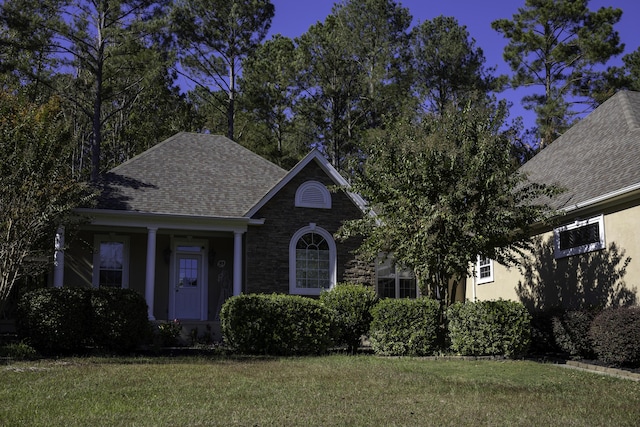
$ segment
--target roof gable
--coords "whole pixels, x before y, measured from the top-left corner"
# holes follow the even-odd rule
[[[551,203],[554,208],[568,210],[573,209],[590,201],[605,199],[627,189],[633,189],[640,185],[640,92],[621,91],[601,105],[535,156],[520,169],[531,182],[558,185],[566,190]]]
[[[256,214],[259,210],[281,190],[311,162],[316,162],[325,173],[331,178],[335,185],[345,188],[349,188],[349,184],[346,180],[328,161],[317,149],[314,149],[294,167],[255,205],[246,213],[246,217],[251,217]],[[346,192],[355,205],[363,212],[365,212],[365,202],[360,196],[354,193]]]
[[[241,217],[287,174],[285,170],[223,136],[181,132],[111,170],[105,177],[104,190],[98,204],[98,208],[165,214],[216,217]]]

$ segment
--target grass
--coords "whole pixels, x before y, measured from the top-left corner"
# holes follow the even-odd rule
[[[403,359],[337,355],[311,358],[100,358],[45,360],[36,362],[15,362],[0,367],[0,425],[57,426],[296,426],[369,426],[373,425],[396,426],[636,426],[640,417],[640,383],[528,361],[467,361]]]

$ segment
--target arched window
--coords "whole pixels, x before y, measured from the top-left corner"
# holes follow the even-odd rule
[[[319,295],[322,290],[331,288],[336,283],[336,245],[330,233],[314,224],[310,224],[296,232],[290,243],[290,294]]]
[[[317,181],[306,181],[298,187],[295,197],[295,206],[298,207],[329,209],[331,208],[331,195],[325,185]]]

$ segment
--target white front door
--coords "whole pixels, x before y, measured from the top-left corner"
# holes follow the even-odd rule
[[[170,317],[178,319],[183,319],[206,320],[207,316],[207,308],[206,303],[207,287],[206,266],[204,262],[206,258],[206,249],[204,245],[178,245],[174,246],[175,252],[175,256],[173,262],[173,271],[171,285],[172,288]]]

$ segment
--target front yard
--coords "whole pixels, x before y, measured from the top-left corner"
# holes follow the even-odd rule
[[[413,426],[417,425],[434,426],[636,426],[640,417],[640,383],[528,361],[468,361],[333,355],[324,357],[294,358],[152,358],[73,358],[32,362],[11,362],[0,367],[0,425],[59,426],[228,426],[324,426],[339,425],[362,426]]]

